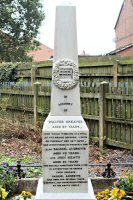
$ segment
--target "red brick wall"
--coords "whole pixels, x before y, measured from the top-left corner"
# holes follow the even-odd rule
[[[131,48],[128,48],[116,54],[121,56],[124,57],[133,57],[133,47],[129,47]]]
[[[28,53],[28,56],[32,57],[34,62],[37,62],[49,60],[50,57],[53,56],[53,49],[50,48],[42,44],[41,44],[38,49],[39,50],[32,51]]]
[[[125,0],[125,2],[122,9],[117,23],[115,28],[116,40],[116,49],[120,48],[121,47],[125,46],[131,43],[133,43],[133,0]]]

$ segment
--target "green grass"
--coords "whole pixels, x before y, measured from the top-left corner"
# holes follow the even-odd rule
[[[34,162],[34,158],[32,156],[28,156],[24,155],[19,158],[17,157],[11,156],[13,157],[11,157],[4,155],[1,154],[0,157],[0,163],[2,162],[6,162],[10,165],[16,165],[18,160],[20,160],[22,164],[26,164],[27,165]],[[22,169],[26,174],[26,178],[32,178],[41,177],[42,175],[42,168],[40,167],[22,167]]]

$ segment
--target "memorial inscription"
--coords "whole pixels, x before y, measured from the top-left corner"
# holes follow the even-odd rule
[[[67,68],[66,66],[62,66],[61,68],[60,66],[59,73],[59,79],[62,79],[64,83],[65,81],[66,83],[70,81],[71,80],[73,80],[73,69],[71,68]]]
[[[49,192],[49,191],[53,192],[65,192],[70,193],[73,187],[73,192],[83,193],[87,191],[88,186],[87,181],[88,183],[88,159],[86,159],[88,156],[88,136],[87,132],[85,128],[85,123],[82,118],[76,115],[74,119],[73,116],[67,117],[61,117],[57,116],[55,119],[54,115],[47,119],[46,127],[44,127],[46,131],[43,137],[43,152],[48,156],[44,157],[44,160],[43,164],[45,171],[43,183],[45,184],[44,191]]]
[[[72,107],[73,103],[69,101],[68,95],[64,95],[64,97],[61,103],[60,101],[58,104],[60,110],[61,109],[65,112],[66,112]]]
[[[78,83],[79,79],[79,73],[77,65],[71,60],[67,59],[64,59],[57,61],[54,66],[52,73],[53,81],[56,86],[61,89],[68,89],[66,90],[73,88]]]

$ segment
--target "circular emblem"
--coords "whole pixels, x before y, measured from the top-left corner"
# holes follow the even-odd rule
[[[67,59],[64,59],[57,61],[54,66],[53,68],[52,75],[53,81],[56,86],[61,89],[68,89],[66,90],[73,88],[79,81],[79,73],[77,65],[71,60]]]

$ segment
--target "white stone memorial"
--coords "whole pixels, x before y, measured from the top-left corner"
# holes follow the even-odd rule
[[[38,184],[36,196],[36,200],[50,200],[59,199],[57,200],[66,199],[72,200],[81,199],[94,200],[95,198],[92,186],[90,179],[88,181],[88,141],[89,131],[84,120],[81,115],[80,104],[79,77],[79,75],[77,45],[76,15],[76,7],[69,5],[56,6],[55,34],[54,55],[52,77],[51,107],[51,111],[44,124],[43,129],[43,142],[42,146],[43,158],[43,178],[40,179]]]

